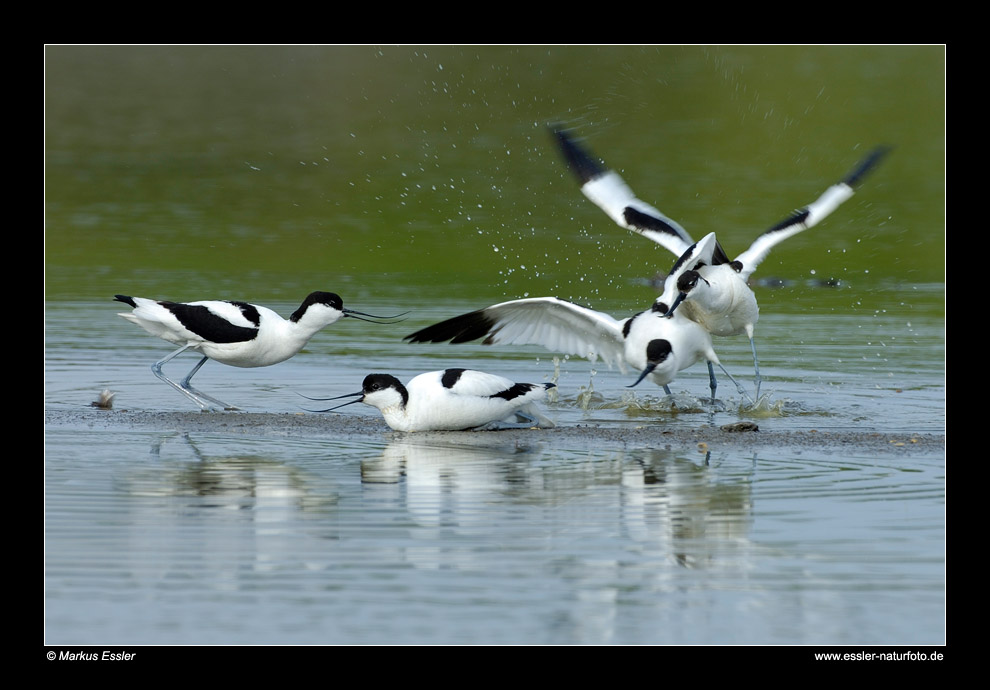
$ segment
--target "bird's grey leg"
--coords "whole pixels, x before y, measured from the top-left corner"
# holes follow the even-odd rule
[[[518,410],[514,413],[517,422],[513,423],[504,421],[501,423],[503,428],[524,428],[522,429],[537,427],[539,423],[536,417],[523,410]]]
[[[226,410],[237,410],[237,407],[206,394],[199,390],[194,388],[190,384],[190,380],[209,359],[208,357],[204,356],[187,375],[179,385],[184,389],[203,399],[215,404]]]
[[[751,347],[753,355],[755,374],[756,398],[758,400],[760,396],[761,378],[759,368],[758,359],[754,340],[751,336],[750,339]]]
[[[204,356],[194,367],[186,376],[180,384],[183,388],[190,389],[190,380],[198,371],[208,360],[208,357]]]
[[[473,428],[474,431],[494,431],[514,429],[529,429],[536,426],[536,419],[527,418],[531,421],[521,421],[511,422],[506,420],[494,421]],[[519,416],[520,419],[525,416]]]
[[[714,370],[712,362],[708,361],[708,368],[710,380],[711,400],[711,404],[715,405],[716,400],[716,396],[717,382],[714,374]]]
[[[499,421],[495,421],[475,428],[476,431],[492,431],[514,429],[552,428],[555,423],[541,415],[530,410],[518,410],[513,413],[517,421],[512,423],[507,419]]]
[[[753,405],[756,403],[753,400],[743,388],[731,375],[724,367],[723,365],[719,364],[720,367],[723,372],[737,388],[738,392],[742,395]],[[714,375],[712,372],[711,377],[714,383]],[[713,402],[714,400],[714,387],[713,389]],[[708,367],[711,367],[710,362]]]
[[[172,359],[183,352],[191,346],[186,345],[180,348],[151,366],[153,373],[161,380],[192,400],[204,410],[210,409],[213,405],[206,400],[201,398],[186,388],[167,377],[162,370],[163,365],[167,363]]]
[[[204,411],[218,405],[221,409],[236,409],[223,402],[204,394],[188,385],[189,380],[208,359],[204,357],[185,378],[180,385],[167,377],[162,370],[162,366],[190,347],[186,345],[152,365],[151,369],[158,378],[195,402]]]
[[[669,396],[672,395],[671,391],[668,385],[663,385],[663,388],[665,392],[665,394]]]

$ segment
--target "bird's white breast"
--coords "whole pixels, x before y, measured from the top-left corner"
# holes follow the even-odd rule
[[[759,319],[759,310],[755,295],[738,274],[726,264],[716,266],[703,267],[699,272],[709,285],[700,284],[692,291],[691,298],[684,301],[677,311],[683,310],[685,316],[703,326],[713,335],[728,336],[750,331]]]

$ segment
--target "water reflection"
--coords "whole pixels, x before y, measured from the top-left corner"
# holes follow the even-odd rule
[[[198,443],[188,432],[157,437],[150,449],[151,465],[138,465],[116,479],[118,489],[131,496],[185,498],[195,499],[186,505],[202,508],[222,508],[239,510],[268,511],[276,508],[286,511],[326,509],[337,501],[330,487],[289,464],[272,459],[269,454],[205,454]],[[167,446],[175,446],[163,458],[163,449]],[[188,460],[176,460],[176,456],[188,456]]]
[[[935,631],[941,618],[942,474],[934,459],[912,465],[869,458],[831,458],[812,452],[743,457],[696,448],[574,448],[541,439],[514,444],[498,433],[388,434],[360,441],[197,434],[116,434],[51,432],[47,436],[46,505],[46,621],[52,642],[136,641],[149,643],[384,642],[542,643],[846,641],[906,638],[890,621],[901,618],[903,630]],[[912,602],[909,622],[901,614],[905,597]],[[809,616],[822,625],[807,629]]]
[[[587,517],[574,518],[571,512],[587,506],[610,506],[624,539],[631,540],[659,557],[687,567],[704,568],[716,566],[720,552],[727,544],[734,555],[738,541],[745,539],[751,520],[752,499],[748,477],[736,475],[726,480],[710,470],[710,453],[693,457],[672,450],[618,451],[607,453],[570,452],[549,448],[537,441],[531,444],[509,444],[498,441],[497,435],[455,434],[456,440],[418,435],[399,435],[391,440],[380,456],[361,461],[361,481],[368,485],[391,485],[401,488],[390,493],[391,499],[422,526],[443,524],[455,530],[493,520],[483,506],[494,503],[536,510],[554,526],[581,525]],[[430,566],[442,567],[439,560]]]

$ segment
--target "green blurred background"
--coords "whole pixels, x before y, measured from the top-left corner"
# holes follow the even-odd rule
[[[857,195],[820,226],[779,246],[757,274],[795,280],[791,288],[760,295],[761,304],[796,310],[849,295],[807,298],[808,279],[836,277],[872,297],[865,309],[884,304],[886,289],[912,286],[931,309],[944,310],[945,47],[407,46],[51,46],[46,49],[45,158],[45,288],[48,301],[106,300],[117,292],[181,300],[216,298],[296,301],[312,289],[368,294],[406,304],[451,297],[486,302],[547,293],[588,303],[641,303],[656,292],[644,280],[674,261],[666,251],[621,229],[583,197],[548,135],[547,123],[566,125],[624,177],[641,197],[681,223],[697,238],[714,229],[731,254],[744,250],[756,234],[811,200],[848,171],[869,148],[884,142],[897,148]]]

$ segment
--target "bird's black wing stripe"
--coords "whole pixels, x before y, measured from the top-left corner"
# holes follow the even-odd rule
[[[456,384],[466,370],[462,368],[452,368],[444,370],[441,380],[442,384],[445,388],[450,389]]]
[[[712,261],[713,265],[720,265],[728,263],[732,261],[728,256],[719,242],[716,241],[716,246],[713,254]]]
[[[229,301],[229,303],[239,308],[242,314],[249,322],[253,323],[256,328],[260,326],[260,314],[254,305],[241,301]]]
[[[623,212],[624,219],[630,225],[636,228],[644,230],[650,230],[667,234],[679,239],[683,239],[681,235],[677,230],[667,223],[656,217],[641,212],[631,207],[626,207]]]
[[[803,223],[811,213],[805,208],[796,211],[790,216],[763,233],[764,235],[776,232],[783,229],[791,227],[795,225]]]
[[[169,310],[185,328],[208,341],[216,343],[232,343],[249,341],[255,338],[258,332],[257,328],[237,326],[211,312],[206,306],[169,302],[158,302],[161,306]]]
[[[626,320],[624,324],[623,323],[622,334],[624,339],[628,337],[631,327],[633,323],[640,314],[645,312],[639,312],[630,318]],[[663,312],[666,313],[666,311]]]
[[[534,384],[524,383],[515,383],[512,387],[490,396],[490,398],[501,398],[507,400],[512,400],[528,393],[538,387]]]
[[[683,240],[684,236],[673,226],[655,216],[641,212],[631,207],[626,207],[623,211],[624,220],[630,226],[639,230],[651,231],[661,233]],[[730,260],[717,240],[712,260],[714,265],[730,262]]]

